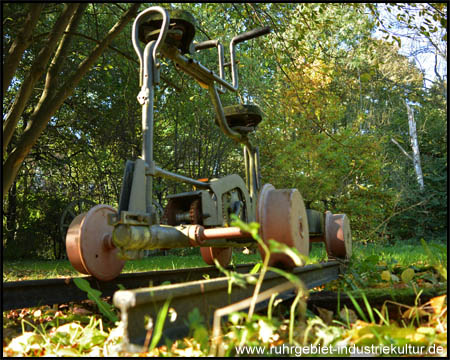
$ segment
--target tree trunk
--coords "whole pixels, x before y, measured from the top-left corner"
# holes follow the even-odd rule
[[[416,124],[413,111],[410,107],[405,100],[405,104],[407,109],[410,140],[413,153],[413,158],[414,168],[416,173],[416,177],[419,185],[420,190],[423,191],[424,189],[424,183],[423,176],[420,159],[420,155],[418,141],[417,137]]]
[[[7,209],[5,214],[6,218],[6,244],[10,245],[14,242],[16,230],[17,208],[17,184],[18,183],[14,182],[9,192],[8,197],[8,202]]]

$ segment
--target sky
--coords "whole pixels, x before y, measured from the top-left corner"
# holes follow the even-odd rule
[[[437,70],[439,74],[447,80],[447,61],[441,55],[436,58],[430,43],[424,39],[424,37],[414,33],[409,29],[405,27],[403,28],[397,26],[393,29],[396,35],[400,35],[401,41],[401,46],[399,53],[409,57],[411,62],[413,62],[418,68],[422,70],[425,75],[425,86],[427,87],[431,86],[431,81],[435,81],[436,77],[434,68],[437,60]],[[396,14],[394,7],[392,13],[386,12],[386,4],[382,4],[378,4],[380,11],[380,20],[387,23],[394,23]],[[437,40],[440,44],[440,48],[447,54],[447,44],[439,40],[446,31],[446,28],[441,31],[431,35],[435,35]],[[417,14],[416,19],[416,23],[418,27],[427,25],[422,21],[425,19]],[[383,38],[386,34],[378,29],[374,35],[377,38]]]

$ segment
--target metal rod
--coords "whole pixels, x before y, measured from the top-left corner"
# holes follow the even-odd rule
[[[254,166],[254,156],[253,152],[249,149],[249,168],[250,174],[249,172],[250,178],[250,186],[249,188],[250,196],[253,200],[255,196],[255,186],[256,188],[254,172],[255,171]]]
[[[163,225],[150,225],[152,226],[138,225],[120,224],[114,228],[112,237],[114,246],[118,247],[121,251],[144,250],[149,250],[165,248],[175,248],[205,246],[222,247],[226,246],[239,247],[255,243],[249,234],[236,227],[220,228],[221,227],[205,229],[202,225],[181,225],[176,227]],[[225,241],[216,241],[221,239]]]
[[[221,101],[216,87],[211,85],[208,89],[210,94],[211,99],[218,119],[219,125],[224,134],[235,141],[242,144],[248,148],[252,153],[254,148],[250,142],[248,138],[233,130],[228,126]]]
[[[226,238],[206,240],[202,243],[202,247],[215,247],[219,248],[230,247],[238,248],[249,247],[247,248],[253,247],[257,245],[257,243],[253,238],[249,237],[245,238]]]
[[[243,152],[244,158],[245,174],[245,178],[247,189],[250,190],[250,176],[249,161],[249,157],[248,150],[246,146],[244,146]]]
[[[153,162],[153,135],[154,121],[153,117],[154,91],[154,62],[152,56],[153,51],[156,46],[156,41],[152,41],[146,45],[144,52],[144,73],[143,84],[140,96],[142,97],[140,100],[142,104],[142,128],[143,134],[142,157],[149,167],[152,168]],[[146,203],[146,209],[147,213],[152,214],[153,212],[152,197],[152,188],[153,178],[150,176],[146,176],[146,189],[145,193]]]
[[[258,192],[260,190],[262,185],[261,182],[261,173],[260,168],[259,153],[259,149],[257,146],[255,149],[255,164],[256,182],[256,188]]]
[[[156,44],[152,52],[152,59],[155,64],[156,68],[159,68],[159,63],[157,60],[157,53],[160,47],[164,42],[166,36],[168,32],[170,18],[168,12],[163,8],[158,6],[154,6],[147,9],[141,12],[136,18],[133,24],[132,31],[132,41],[133,47],[135,51],[138,56],[140,63],[140,87],[143,83],[143,73],[145,70],[144,60],[141,46],[140,46],[138,37],[139,25],[142,20],[144,16],[152,12],[157,12],[161,14],[162,18],[162,24],[160,33],[156,41]]]
[[[207,68],[197,61],[192,59],[189,59],[179,53],[179,51],[173,51],[167,46],[163,46],[161,50],[164,56],[168,57],[172,60],[184,71],[199,81],[206,84],[210,87],[215,81],[219,84],[229,90],[235,92],[237,91],[237,87],[232,86],[232,85],[218,75],[213,71]]]
[[[211,183],[199,181],[194,179],[165,170],[157,166],[155,166],[155,175],[153,176],[161,177],[169,179],[180,182],[185,182],[194,185],[199,188],[209,188]]]
[[[221,228],[214,228],[204,229],[204,230],[202,235],[203,239],[207,240],[225,238],[229,239],[236,238],[247,238],[252,236],[248,233],[244,232],[238,227],[223,227]]]

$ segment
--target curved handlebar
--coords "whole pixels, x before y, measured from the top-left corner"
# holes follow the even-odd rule
[[[155,44],[153,51],[153,62],[156,68],[159,68],[160,64],[157,58],[157,53],[162,43],[163,43],[168,32],[169,24],[170,17],[167,11],[161,7],[157,6],[153,6],[141,12],[136,18],[133,24],[132,31],[132,42],[134,49],[137,54],[139,58],[140,64],[140,82],[142,82],[143,62],[143,52],[142,48],[139,43],[138,34],[138,26],[144,16],[151,12],[157,12],[161,14],[163,19],[162,23],[161,30]]]
[[[245,41],[270,33],[271,29],[269,26],[265,26],[267,27],[258,28],[238,35],[234,37],[233,36],[232,42],[235,44],[241,43],[241,42]]]
[[[216,47],[219,43],[219,41],[217,40],[209,40],[194,44],[196,52],[198,50],[202,50],[211,48]]]
[[[235,45],[236,44],[261,36],[265,35],[271,32],[271,28],[269,26],[265,26],[267,27],[258,28],[238,35],[234,37],[233,37],[232,41]],[[219,42],[218,40],[208,40],[195,44],[195,50],[200,50],[212,48],[217,46]]]
[[[238,35],[232,38],[230,45],[230,57],[231,57],[229,65],[231,65],[232,82],[232,86],[231,90],[236,91],[238,87],[238,81],[237,70],[235,66],[235,46],[240,43],[260,36],[265,35],[271,32],[271,28],[267,25],[266,27],[258,28]],[[217,47],[219,52],[219,62],[220,78],[224,81],[224,70],[223,47],[218,40],[208,40],[194,45],[196,51]],[[223,87],[218,90],[222,93],[224,92]]]
[[[224,77],[224,62],[223,45],[217,40],[208,40],[194,45],[195,51],[217,47],[219,59],[219,78],[210,70],[207,69],[200,64],[195,65],[193,69],[187,71],[196,78],[195,73],[197,70],[209,79],[219,82],[221,86],[219,90],[222,94],[225,90],[224,87],[232,91],[237,91],[238,87],[238,77],[235,56],[235,46],[240,43],[269,33],[271,30],[269,26],[264,27],[251,30],[233,37],[230,43],[230,59],[232,84],[229,84]],[[132,41],[134,49],[139,58],[140,64],[140,85],[142,86],[143,82],[144,68],[144,56],[142,48],[139,43],[138,34],[140,23],[145,16],[152,12],[159,12],[162,16],[162,25],[157,39],[153,47],[152,57],[154,68],[156,78],[159,79],[159,71],[160,63],[158,60],[158,52],[164,42],[169,29],[170,16],[167,10],[159,6],[153,6],[141,12],[136,18],[133,24],[132,31]],[[190,64],[196,61],[187,59],[178,54],[177,59],[170,57],[177,62]],[[155,84],[160,81],[155,80]]]

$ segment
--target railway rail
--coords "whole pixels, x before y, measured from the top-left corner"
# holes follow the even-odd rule
[[[120,309],[123,335],[123,343],[126,350],[133,352],[142,351],[148,331],[146,322],[150,317],[155,325],[158,313],[168,299],[170,300],[170,306],[177,315],[173,321],[166,318],[164,326],[164,337],[174,339],[179,338],[188,334],[187,316],[196,307],[208,324],[212,323],[216,310],[239,302],[244,305],[239,310],[244,311],[250,306],[244,302],[254,293],[254,285],[248,284],[245,288],[233,284],[230,292],[230,279],[226,277],[220,277],[212,279],[193,281],[185,283],[143,288],[132,290],[120,290],[115,293],[113,299],[114,305]],[[299,278],[307,289],[322,285],[337,278],[343,270],[343,263],[339,261],[330,261],[326,263],[314,264],[294,268],[292,273]],[[296,285],[288,281],[280,274],[268,271],[265,275],[259,294],[275,292],[283,299],[294,297]],[[255,310],[263,310],[267,304],[268,295],[265,300],[258,303]],[[243,277],[253,276],[251,274],[247,274]]]
[[[71,302],[78,302],[87,299],[87,294],[76,286],[72,278],[56,278],[52,279],[3,282],[2,303],[3,311],[28,307],[33,307],[45,305],[61,304]],[[119,284],[128,289],[132,289],[140,287],[157,286],[166,282],[175,283],[179,283],[203,279],[205,275],[210,278],[220,277],[223,274],[215,267],[203,267],[199,268],[154,271],[122,274],[113,281],[102,281],[98,280],[93,277],[83,277],[88,280],[92,288],[100,290],[105,297],[113,295],[115,291],[119,290]],[[246,264],[228,268],[240,273],[244,273],[249,272],[254,265],[250,264]]]

